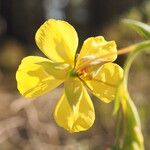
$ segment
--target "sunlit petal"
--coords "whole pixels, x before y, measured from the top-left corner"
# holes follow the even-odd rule
[[[18,89],[22,95],[29,98],[39,96],[52,90],[62,83],[66,77],[69,66],[68,64],[54,63],[48,59],[36,56],[28,56],[23,59],[18,69],[16,74],[17,86]]]
[[[96,37],[91,37],[85,40],[82,47],[78,58],[77,65],[79,65],[83,62],[79,62],[83,59],[81,58],[87,56],[98,58],[104,60],[114,61],[117,57],[117,52],[116,45],[115,41],[106,41],[102,36],[98,36]]]
[[[36,31],[35,39],[37,44],[41,51],[48,57],[52,60],[56,62],[66,62],[72,64],[73,64],[76,51],[78,44],[78,37],[76,32],[74,28],[68,23],[67,22],[58,20],[51,19],[47,21],[38,29],[37,33]]]
[[[65,94],[64,94],[58,102],[55,109],[54,117],[58,125],[64,128],[70,132],[72,133],[74,132],[78,132],[87,130],[93,125],[95,118],[95,114],[93,105],[91,100],[86,90],[86,89],[83,88],[83,93],[79,101],[76,105],[70,105]]]
[[[123,76],[123,70],[119,65],[112,63],[107,63],[103,65],[96,76],[92,79],[91,80],[87,80],[85,79],[86,84],[87,84],[95,96],[96,96],[103,101],[107,103],[113,100],[114,100],[116,92],[117,87],[120,81],[122,80]]]

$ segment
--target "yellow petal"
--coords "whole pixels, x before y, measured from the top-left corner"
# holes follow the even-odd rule
[[[69,78],[66,80],[65,80],[64,84],[66,97],[67,97],[69,104],[73,106],[77,105],[77,104],[80,100],[82,96],[83,92],[83,87],[82,83],[79,79],[74,77],[75,78]]]
[[[74,28],[68,23],[64,21],[51,19],[47,21],[38,29],[37,33],[36,31],[35,39],[37,44],[41,51],[48,57],[55,62],[66,62],[72,64],[73,64],[76,51],[78,44],[78,37],[76,32]]]
[[[52,90],[62,83],[64,80],[67,74],[68,68],[69,70],[69,65],[67,64],[63,64],[57,63],[59,64],[54,63],[48,59],[36,56],[28,56],[23,59],[16,73],[17,87],[21,94],[26,97],[30,98],[42,95]]]
[[[77,65],[78,65],[83,62],[79,62],[83,59],[81,58],[87,56],[93,57],[91,56],[104,60],[113,61],[117,58],[117,54],[116,43],[113,41],[106,41],[102,36],[99,36],[95,37],[91,37],[85,40],[82,47],[78,58]]]
[[[123,70],[119,65],[112,63],[107,63],[103,65],[96,76],[93,79],[89,80],[85,80],[85,81],[91,90],[92,90],[93,94],[103,101],[107,103],[113,100],[114,100],[116,92],[117,87],[120,81],[122,80],[123,76]]]
[[[93,125],[95,118],[95,114],[93,105],[91,100],[86,90],[86,89],[83,88],[83,93],[81,97],[81,99],[77,105],[73,105],[73,109],[72,110],[72,106],[69,104],[65,94],[64,94],[58,102],[55,109],[54,116],[55,119],[58,125],[64,128],[70,132],[72,133],[74,132],[78,132],[87,130]]]

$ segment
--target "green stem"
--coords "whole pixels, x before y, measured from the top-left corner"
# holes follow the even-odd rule
[[[122,117],[122,113],[120,109],[119,109],[117,117],[117,121],[116,134],[115,144],[117,147],[116,148],[120,149],[121,144],[120,146],[120,140],[121,132],[119,131],[121,131]]]
[[[137,44],[134,45],[133,48],[134,49],[129,55],[127,58],[126,62],[125,60],[124,69],[124,84],[127,90],[127,88],[128,76],[131,65],[136,56],[141,52],[148,49],[149,48],[150,50],[150,40],[146,40],[148,41],[141,42]]]
[[[132,118],[128,118],[128,117],[132,117],[133,119],[133,126],[132,133],[134,130],[134,126],[136,126],[136,125],[141,129],[140,125],[140,121],[138,113],[136,108],[129,94],[127,84],[128,86],[128,77],[130,68],[133,61],[138,54],[143,51],[147,49],[150,49],[150,40],[148,40],[134,45],[130,47],[131,52],[127,58],[124,65],[124,77],[121,83],[119,84],[116,96],[117,101],[119,98],[120,104],[121,102],[120,108],[118,112],[117,126],[115,145],[116,148],[119,149],[124,149],[124,143],[125,145],[127,141],[125,141],[126,135],[127,137],[126,133],[128,133],[126,126],[131,123],[130,120]],[[123,136],[123,144],[122,146],[120,142],[121,136],[122,134]],[[120,112],[122,112],[122,116],[120,118]],[[139,139],[140,145],[141,147],[142,143]],[[123,123],[123,128],[120,127]],[[123,133],[121,134],[122,131],[121,130],[123,129]],[[144,149],[144,147],[141,148]],[[123,115],[123,120],[122,118]],[[130,127],[132,128],[131,125]],[[130,112],[130,116],[129,115]],[[142,134],[141,135],[142,137]],[[126,148],[126,145],[125,146]]]

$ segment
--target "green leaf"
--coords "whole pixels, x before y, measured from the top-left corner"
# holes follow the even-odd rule
[[[128,56],[125,62],[124,67],[124,80],[126,88],[127,88],[127,84],[129,71],[131,65],[133,61],[137,55],[138,54],[143,51],[148,50],[150,50],[150,40],[146,40],[146,41],[135,44],[132,46],[132,51]]]
[[[123,115],[122,116],[117,122],[117,130],[116,141],[114,147],[123,150],[144,150],[144,145],[143,134],[142,136],[140,121],[137,109],[129,95],[127,86],[128,82],[128,76],[131,64],[139,52],[145,51],[146,50],[150,50],[150,40],[149,40],[129,46],[131,52],[127,58],[127,59],[124,66],[124,77],[122,81],[118,87],[118,89],[116,93],[116,98],[114,108],[114,113],[115,115],[117,111],[119,114],[121,109]],[[129,47],[125,48],[128,49],[128,48]],[[122,127],[122,128],[120,127],[121,125]],[[119,113],[118,111],[119,109]],[[122,130],[123,128],[123,132]]]
[[[123,89],[122,91],[123,86],[126,86],[127,89],[127,87],[128,75],[130,67],[134,59],[138,53],[146,50],[150,50],[150,40],[146,40],[146,41],[135,44],[131,46],[128,47],[132,48],[131,52],[127,58],[127,59],[124,66],[124,83],[125,81],[124,85],[121,83],[119,84],[116,94],[115,102],[114,107],[113,114],[115,115],[118,111],[120,106],[120,102],[122,98],[122,94],[120,93],[123,93]]]
[[[135,106],[133,102],[128,94],[128,92],[126,92],[126,99],[123,107],[125,107],[124,112],[124,138],[122,150],[144,150],[144,146],[143,135],[142,136],[140,121],[136,106]]]
[[[124,83],[123,80],[119,87],[117,95],[120,99],[119,101],[120,101],[119,107],[121,111],[122,109],[122,118],[119,118],[119,120],[117,120],[117,130],[116,143],[114,146],[119,149],[120,147],[120,150],[144,150],[144,146],[143,141],[144,143],[143,136],[141,130],[141,126],[139,117],[137,109],[132,100],[130,97],[125,85],[125,81]],[[121,139],[122,137],[123,139],[123,140]],[[119,112],[120,115],[120,110]],[[121,126],[123,127],[120,127]]]
[[[139,34],[145,38],[148,39],[150,39],[150,26],[144,23],[137,21],[128,19],[124,19],[122,22],[126,24],[134,30]]]
[[[125,63],[124,68],[124,76],[123,85],[124,91],[123,93],[119,93],[121,94],[123,98],[121,102],[123,111],[124,113],[124,137],[122,149],[123,150],[144,150],[144,143],[143,136],[141,130],[140,120],[137,109],[128,93],[127,84],[128,76],[131,65],[136,56],[141,52],[146,50],[150,50],[150,40],[148,40],[143,42],[135,44],[133,47],[133,51],[130,53]]]

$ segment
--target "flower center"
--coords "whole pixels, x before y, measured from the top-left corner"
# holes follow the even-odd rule
[[[69,72],[69,76],[72,77],[77,77],[78,75],[75,69],[73,69]]]

